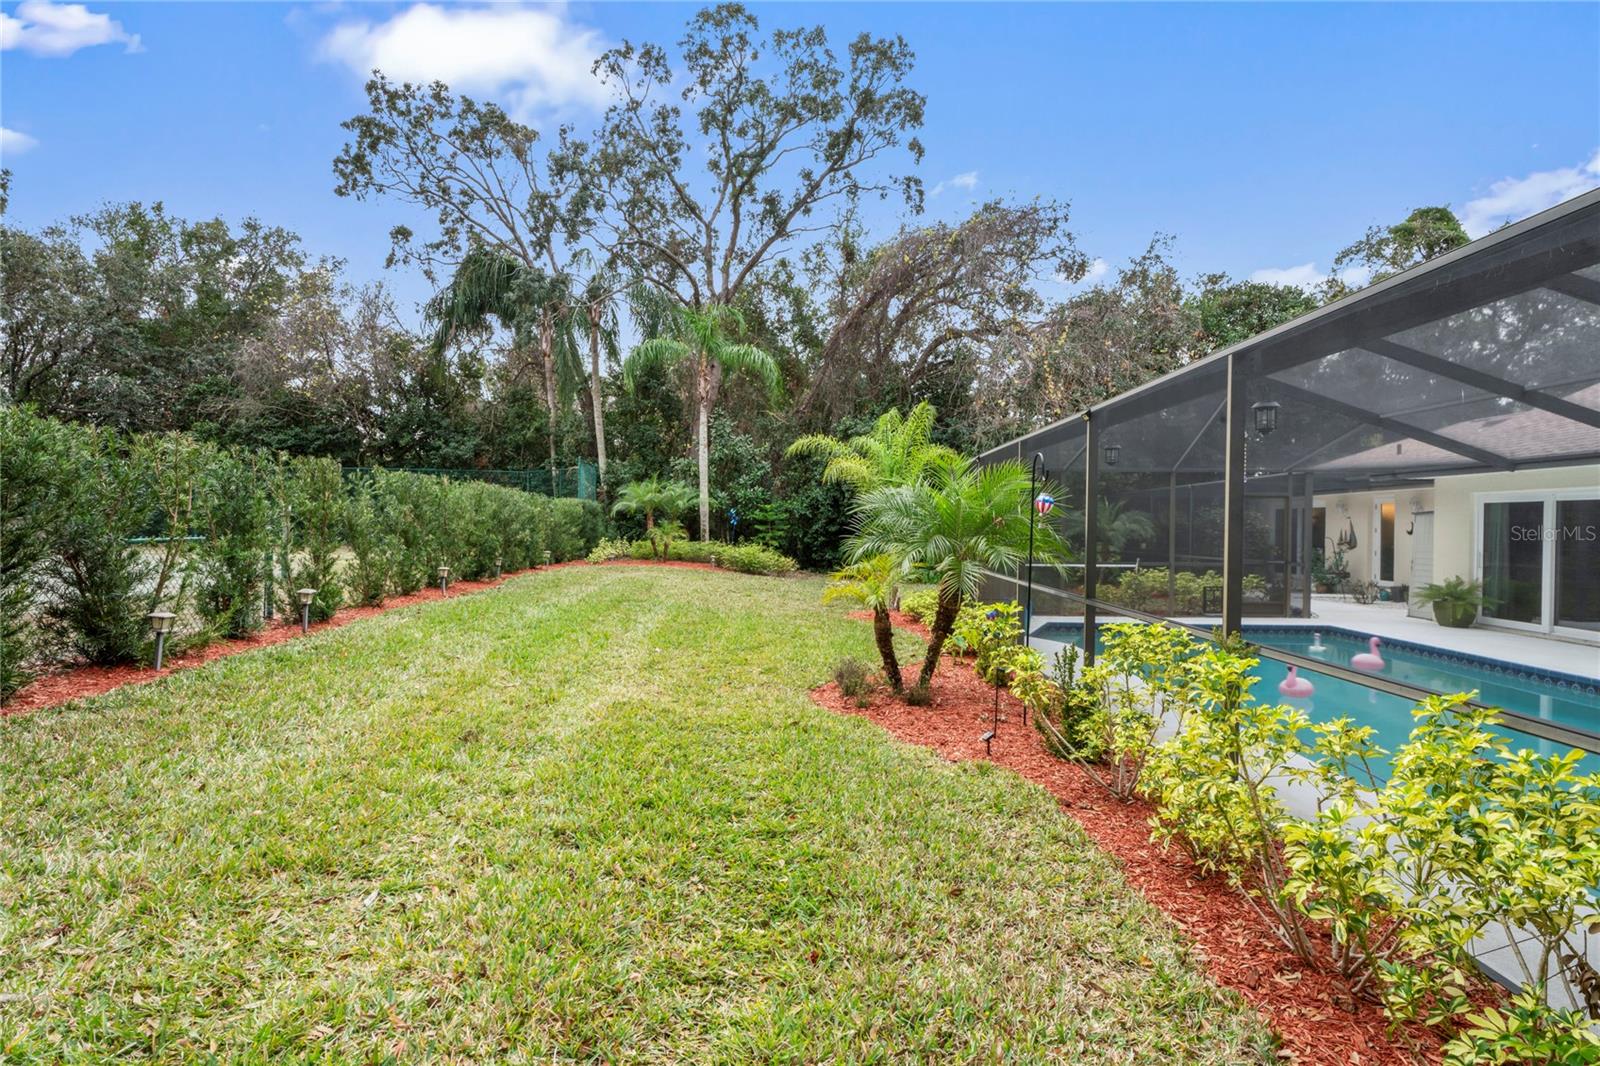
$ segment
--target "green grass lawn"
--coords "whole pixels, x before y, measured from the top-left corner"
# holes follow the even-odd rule
[[[819,604],[820,581],[644,568],[571,568],[523,577],[496,591],[397,612],[62,709],[0,722],[0,1061],[87,1061],[146,1056],[165,1061],[876,1061],[1270,1062],[1271,1040],[1253,1013],[1200,977],[1169,929],[1039,788],[985,764],[955,765],[813,705],[806,694],[843,654],[872,655],[868,627]]]

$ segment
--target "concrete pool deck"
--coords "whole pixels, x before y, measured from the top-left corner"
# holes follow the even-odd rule
[[[1388,640],[1402,641],[1493,660],[1600,681],[1600,641],[1586,642],[1486,626],[1455,629],[1440,626],[1430,619],[1408,617],[1404,603],[1358,604],[1334,595],[1313,595],[1311,618],[1245,617],[1244,627],[1263,626],[1315,630],[1320,626],[1343,629]],[[1082,615],[1058,615],[1035,611],[1034,627],[1050,622],[1080,623]],[[1177,621],[1209,629],[1221,623],[1218,616],[1175,617]],[[1053,653],[1058,643],[1035,638],[1034,645]],[[1115,615],[1101,614],[1099,622],[1118,621]]]

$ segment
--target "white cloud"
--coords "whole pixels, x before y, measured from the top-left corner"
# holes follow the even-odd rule
[[[1283,268],[1266,268],[1255,271],[1249,277],[1249,281],[1275,285],[1291,285],[1306,289],[1314,288],[1322,284],[1327,278],[1326,274],[1318,270],[1313,261],[1295,266]]]
[[[43,0],[25,0],[17,7],[15,16],[0,11],[0,50],[20,49],[40,56],[66,57],[83,48],[115,43],[123,43],[125,52],[135,53],[143,50],[139,35],[129,33],[107,14],[92,12],[83,4],[58,4]]]
[[[956,188],[968,191],[974,190],[979,183],[979,173],[975,170],[958,174],[948,179],[938,182],[930,192],[930,196],[938,196],[948,188]]]
[[[1488,195],[1471,200],[1465,204],[1460,215],[1463,226],[1472,238],[1480,237],[1506,223],[1520,220],[1600,186],[1600,149],[1587,162],[1575,166],[1535,172],[1520,178],[1504,178],[1490,184]]]
[[[28,151],[37,146],[38,142],[34,137],[8,128],[0,127],[0,157],[21,154]]]
[[[1105,259],[1096,257],[1090,263],[1082,280],[1089,283],[1097,282],[1109,273],[1109,265]]]
[[[395,80],[443,81],[459,91],[500,93],[511,110],[524,114],[543,109],[605,106],[610,94],[590,70],[603,45],[599,31],[567,20],[564,9],[532,9],[512,7],[447,8],[419,2],[384,22],[352,21],[335,26],[320,43],[321,57],[343,63],[363,77],[376,68]]]

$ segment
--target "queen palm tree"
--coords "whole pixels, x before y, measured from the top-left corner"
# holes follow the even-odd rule
[[[870,432],[845,439],[819,434],[803,436],[792,443],[785,453],[787,457],[812,456],[827,460],[822,477],[825,482],[844,483],[858,495],[882,486],[910,484],[920,479],[929,462],[938,457],[949,458],[955,454],[951,449],[931,442],[931,433],[936,417],[936,409],[924,400],[903,417],[896,407],[881,414]]]
[[[939,601],[918,683],[920,688],[929,684],[962,602],[977,597],[986,571],[1013,572],[1024,562],[1029,543],[1031,502],[1029,469],[1013,459],[981,467],[965,456],[939,456],[928,463],[922,480],[912,484],[882,486],[862,495],[857,502],[858,529],[848,545],[849,557],[858,562],[887,554],[910,571],[926,575],[938,583]],[[1070,557],[1067,546],[1049,523],[1037,523],[1034,529],[1034,561],[1058,564]]]
[[[725,376],[742,372],[756,376],[774,393],[781,387],[781,375],[775,360],[760,348],[731,339],[746,328],[738,308],[715,302],[697,308],[670,304],[662,291],[646,287],[634,290],[633,301],[636,315],[650,337],[632,350],[623,365],[625,383],[631,388],[638,375],[650,369],[677,366],[687,369],[694,397],[698,470],[700,539],[710,540],[709,445],[709,418]]]
[[[897,695],[903,692],[903,681],[893,641],[891,612],[903,566],[890,554],[878,554],[853,563],[834,572],[823,596],[824,603],[843,599],[858,603],[872,613],[875,639],[886,681]]]
[[[667,520],[674,520],[695,503],[695,492],[692,487],[681,482],[665,480],[653,477],[629,483],[619,490],[616,502],[612,509],[613,514],[639,513],[644,515],[647,534],[655,528],[657,514]]]

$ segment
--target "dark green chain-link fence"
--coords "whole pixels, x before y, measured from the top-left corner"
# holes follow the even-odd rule
[[[449,478],[456,481],[473,480],[519,488],[525,491],[555,497],[597,499],[597,469],[594,464],[581,460],[575,465],[553,471],[547,468],[535,469],[486,469],[430,467],[384,467],[386,469]],[[346,477],[371,469],[366,467],[344,467]]]

